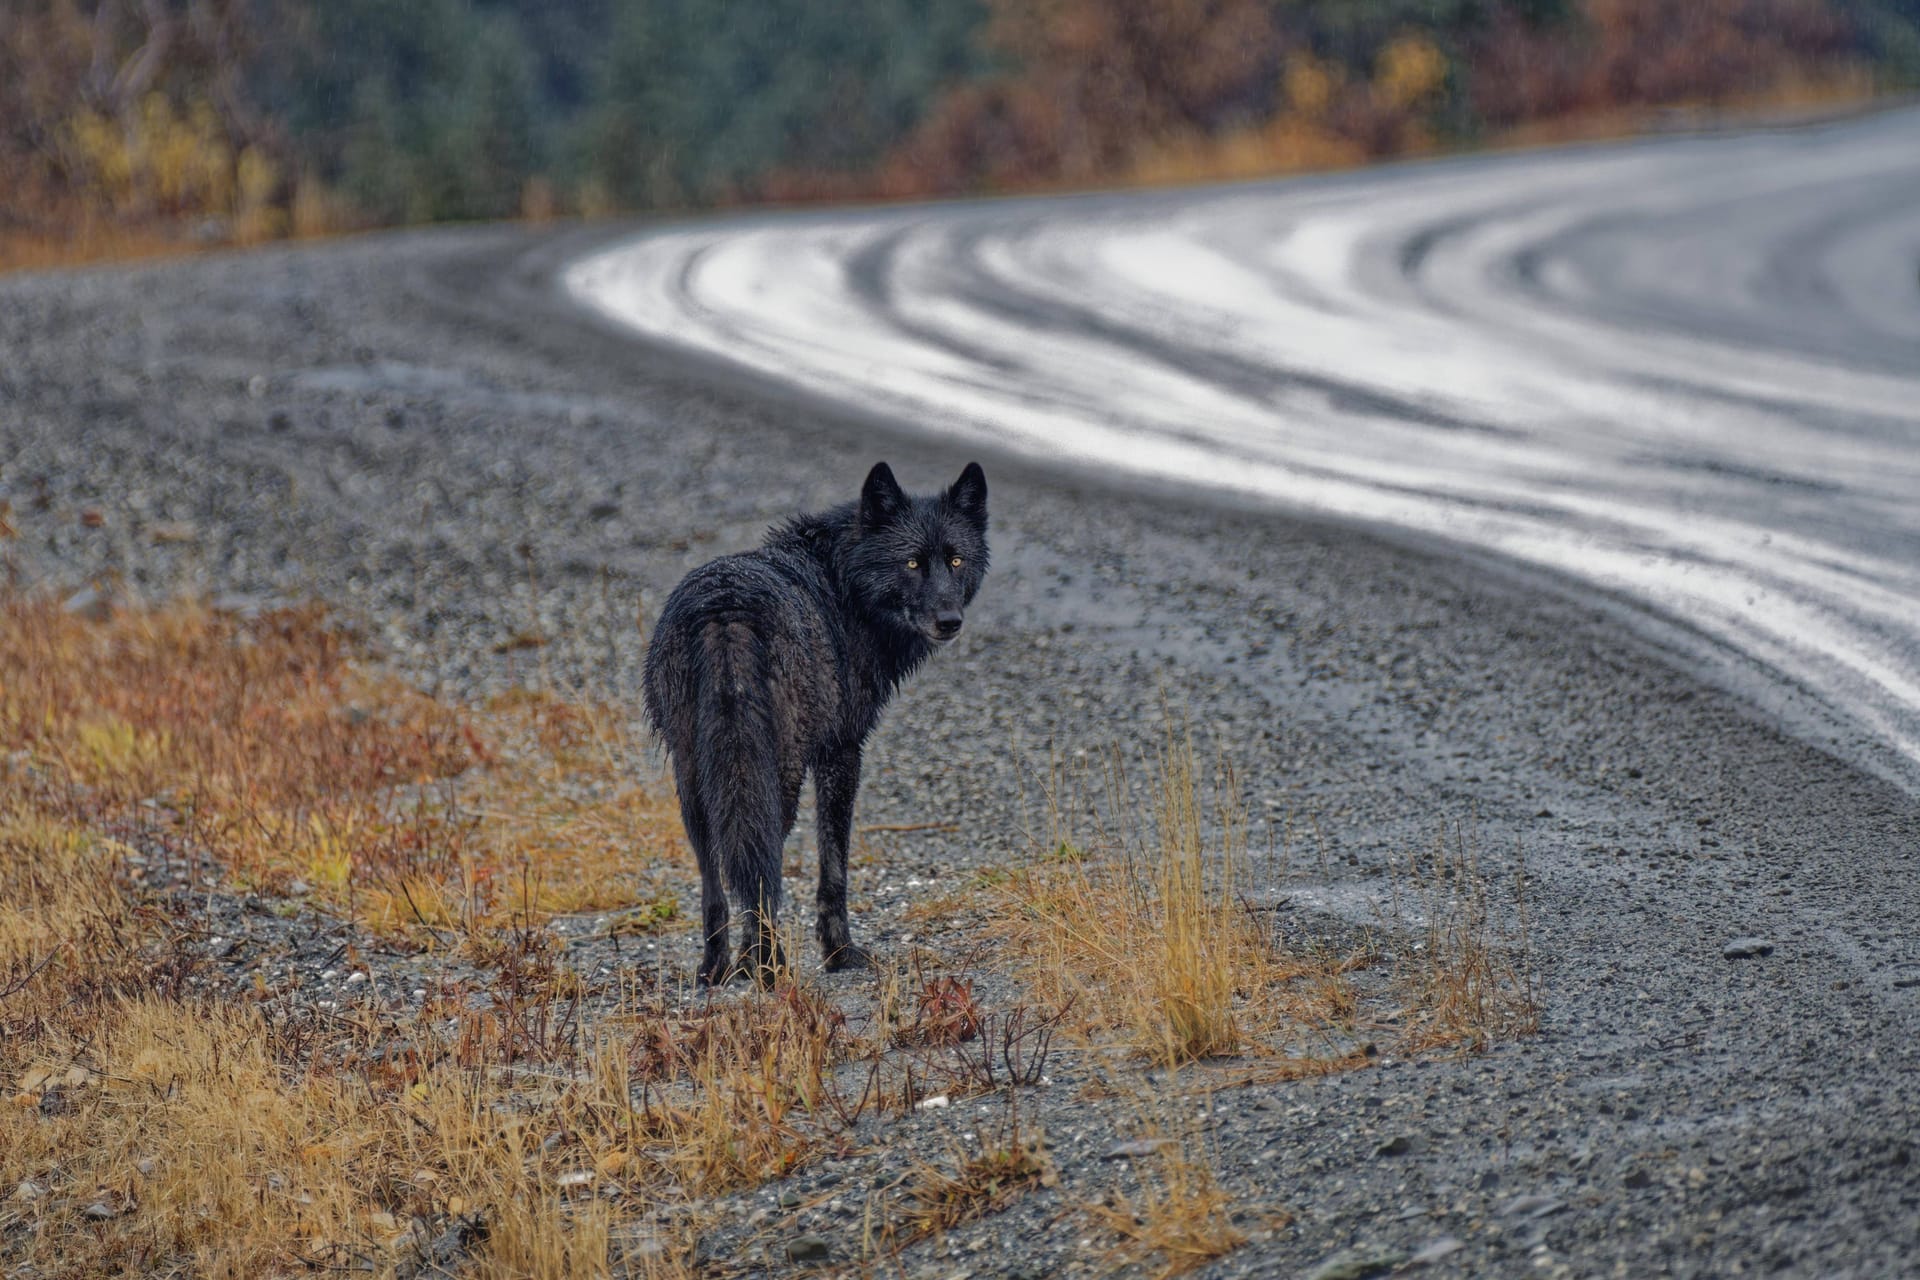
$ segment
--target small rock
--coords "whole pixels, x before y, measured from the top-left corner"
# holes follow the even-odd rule
[[[104,1201],[96,1201],[87,1205],[82,1211],[84,1217],[94,1220],[101,1220],[110,1219],[116,1216],[118,1211]]]
[[[269,389],[269,382],[266,376],[256,374],[250,378],[247,384],[247,394],[251,399],[259,400],[265,397]]]
[[[594,1172],[590,1170],[575,1170],[561,1174],[557,1180],[558,1187],[563,1190],[579,1189],[591,1186],[595,1178]]]
[[[1627,1173],[1623,1180],[1623,1185],[1629,1189],[1639,1189],[1650,1185],[1652,1178],[1648,1171],[1643,1168],[1635,1168]]]
[[[1148,1157],[1174,1144],[1170,1139],[1137,1139],[1119,1143],[1104,1153],[1102,1159],[1134,1159]]]
[[[1744,936],[1732,939],[1723,946],[1722,952],[1723,958],[1730,960],[1764,957],[1772,954],[1775,945],[1770,939],[1754,936]]]
[[[1540,1194],[1526,1194],[1509,1201],[1499,1209],[1500,1215],[1506,1217],[1542,1218],[1557,1212],[1565,1207],[1563,1202],[1555,1198]]]
[[[1427,1243],[1408,1259],[1407,1265],[1415,1267],[1431,1265],[1464,1248],[1463,1242],[1453,1236],[1442,1236]]]
[[[352,985],[366,982],[368,979],[366,973],[361,971],[355,971],[347,977],[346,981],[348,985]]]
[[[1428,1148],[1428,1142],[1422,1135],[1394,1135],[1381,1143],[1375,1149],[1374,1156],[1389,1157],[1424,1153]]]
[[[449,1226],[427,1246],[426,1253],[428,1260],[441,1267],[448,1267],[473,1244],[485,1240],[488,1234],[488,1223],[484,1214],[478,1212],[457,1216]]]
[[[1394,1250],[1372,1245],[1358,1245],[1338,1252],[1324,1259],[1306,1274],[1306,1280],[1359,1280],[1388,1270],[1398,1265],[1406,1259],[1406,1255]]]
[[[781,1193],[777,1202],[782,1209],[793,1209],[799,1207],[803,1202],[803,1198],[799,1193],[790,1190]]]
[[[199,537],[198,530],[190,523],[174,521],[156,523],[149,530],[150,539],[157,545],[174,545],[191,543],[197,541]]]
[[[788,1260],[795,1263],[814,1263],[827,1261],[831,1256],[831,1247],[826,1240],[818,1236],[804,1235],[789,1242],[785,1250]]]
[[[915,1104],[915,1110],[926,1111],[947,1108],[950,1104],[950,1096],[943,1094],[929,1096]]]
[[[45,1190],[36,1183],[30,1180],[23,1180],[17,1186],[14,1193],[15,1198],[28,1202],[36,1201],[45,1195]]]
[[[238,945],[238,940],[216,936],[209,940],[206,953],[213,959],[225,959],[235,951]]]

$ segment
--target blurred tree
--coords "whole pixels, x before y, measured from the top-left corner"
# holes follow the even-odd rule
[[[61,228],[73,215],[230,228],[244,238],[342,225],[700,204],[743,199],[902,195],[1070,182],[1164,180],[1342,162],[1469,141],[1489,129],[1660,104],[1734,102],[1859,90],[1869,59],[1885,83],[1920,83],[1920,0],[1156,0],[406,0],[0,0],[0,226]]]
[[[599,80],[598,107],[590,144],[592,166],[620,199],[643,206],[697,202],[753,193],[760,178],[778,168],[842,171],[871,163],[915,124],[937,93],[972,72],[980,61],[968,38],[979,19],[973,0],[929,4],[921,0],[766,0],[750,5],[715,4],[710,0],[657,0],[623,6],[615,18]]]

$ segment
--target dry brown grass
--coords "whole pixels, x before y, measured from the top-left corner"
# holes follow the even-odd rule
[[[60,1278],[131,1272],[256,1276],[342,1268],[394,1275],[450,1239],[475,1273],[488,1276],[606,1276],[615,1228],[644,1248],[628,1265],[632,1274],[680,1274],[688,1242],[647,1219],[652,1204],[777,1178],[832,1146],[848,1123],[830,1075],[857,1047],[838,1012],[817,994],[794,989],[683,1013],[643,1002],[637,1011],[577,1017],[579,981],[526,934],[487,988],[491,1006],[474,1009],[459,990],[409,1012],[376,1004],[336,1013],[264,988],[251,996],[203,981],[190,921],[136,895],[116,873],[125,848],[56,817],[14,807],[0,823],[0,1073],[10,1092],[0,1125],[0,1263]]]
[[[1471,1051],[1538,1029],[1527,934],[1524,867],[1500,900],[1464,835],[1408,862],[1408,876],[1397,881],[1389,932],[1410,917],[1422,923],[1391,969],[1363,988],[1355,978],[1379,967],[1368,943],[1337,951],[1311,939],[1283,937],[1274,912],[1256,912],[1243,895],[1251,885],[1246,818],[1231,765],[1223,760],[1205,781],[1189,736],[1170,732],[1150,767],[1144,803],[1108,802],[1082,834],[1063,815],[1087,807],[1065,794],[1074,784],[1056,764],[1046,788],[1046,835],[1024,865],[996,887],[996,927],[1019,959],[1021,980],[1055,1006],[1073,1003],[1095,1043],[1119,1042],[1147,1059],[1173,1066],[1208,1058],[1243,1057],[1260,1063],[1247,1080],[1318,1074],[1366,1065],[1361,1040],[1381,1040],[1411,1054],[1445,1047]],[[1123,764],[1107,761],[1103,791],[1109,798],[1132,795]]]
[[[1045,1001],[1077,1006],[1092,1033],[1117,1032],[1126,1045],[1151,1059],[1170,1064],[1244,1053],[1261,1054],[1276,1073],[1316,1074],[1342,1065],[1291,1054],[1302,1033],[1348,1021],[1356,1004],[1347,975],[1358,959],[1289,951],[1241,897],[1249,872],[1245,820],[1232,770],[1222,767],[1207,800],[1190,736],[1170,733],[1154,763],[1146,812],[1110,809],[1088,837],[1067,830],[1058,778],[1050,785],[1047,848],[999,888],[999,926],[1022,962],[1021,975]],[[1106,793],[1127,795],[1125,769],[1109,761]]]
[[[1409,855],[1404,890],[1423,924],[1408,960],[1396,967],[1396,978],[1405,1000],[1401,1041],[1412,1051],[1447,1048],[1462,1052],[1481,1051],[1496,1041],[1536,1033],[1540,1021],[1531,968],[1526,875],[1523,862],[1515,869],[1510,923],[1503,903],[1497,903],[1476,849],[1462,826],[1450,842],[1443,830],[1430,852]]]
[[[328,1269],[405,1270],[439,1242],[483,1276],[608,1275],[613,1226],[640,1217],[644,1193],[689,1191],[778,1176],[820,1147],[823,1076],[845,1051],[838,1015],[798,993],[677,1017],[656,1002],[618,1018],[584,1018],[588,989],[539,923],[550,912],[635,901],[634,865],[674,854],[678,836],[668,796],[633,783],[624,721],[607,707],[522,695],[471,711],[429,699],[379,671],[320,609],[283,610],[247,621],[188,604],[84,618],[39,599],[0,600],[0,1077],[12,1097],[0,1119],[0,1261],[51,1276],[183,1272],[247,1277]],[[464,954],[492,971],[451,985],[413,1010],[376,999],[348,1013],[256,978],[251,992],[206,971],[192,896],[171,892],[175,868],[276,894],[307,880],[313,901],[430,943],[452,924]],[[679,1275],[686,1241],[650,1231],[630,1273]]]
[[[318,607],[288,608],[247,620],[192,604],[117,610],[101,621],[70,614],[49,598],[15,597],[0,602],[0,737],[12,753],[7,779],[73,820],[160,848],[208,852],[244,882],[278,892],[299,884],[380,930],[470,928],[509,916],[523,920],[633,901],[635,867],[677,859],[682,841],[669,789],[646,782],[629,716],[613,708],[523,693],[471,711],[426,697],[363,661],[353,635]]]
[[[983,1144],[979,1152],[954,1151],[950,1169],[928,1164],[917,1169],[906,1187],[906,1202],[892,1223],[895,1233],[890,1245],[897,1248],[917,1238],[939,1234],[969,1221],[998,1212],[1035,1188],[1056,1186],[1060,1180],[1041,1132],[1022,1130],[1016,1114],[1010,1114],[1002,1132]]]
[[[1042,1080],[1055,1032],[1075,1019],[1097,1051],[1112,1043],[1155,1066],[1230,1055],[1260,1079],[1351,1068],[1358,1055],[1301,1051],[1316,1034],[1364,1022],[1352,972],[1364,957],[1291,952],[1245,903],[1246,828],[1230,771],[1204,788],[1190,741],[1171,737],[1156,760],[1143,817],[1114,819],[1080,839],[1057,822],[1045,857],[980,889],[1038,1004],[987,1008],[972,973],[1002,957],[975,950],[956,968],[922,952],[879,984],[864,1019],[807,985],[678,1008],[639,974],[599,984],[574,969],[548,920],[556,912],[629,906],[607,933],[684,927],[658,876],[690,881],[668,792],[638,784],[630,717],[606,703],[523,692],[468,709],[430,698],[384,673],[323,609],[288,609],[245,620],[189,603],[82,618],[41,599],[0,599],[0,1098],[0,1265],[54,1277],[130,1274],[278,1275],[342,1269],[406,1275],[436,1256],[478,1276],[688,1275],[694,1218],[654,1215],[756,1185],[871,1140],[862,1118],[889,1121],[935,1095],[1009,1097]],[[256,967],[251,987],[207,959],[202,906],[240,886],[271,899],[299,882],[312,903],[419,947],[453,944],[425,1001],[323,1002]],[[1166,1097],[1124,1079],[1107,1096],[1132,1098],[1148,1131],[1174,1133],[1090,1214],[1112,1231],[1121,1264],[1174,1273],[1231,1249],[1245,1236],[1187,1106],[1197,1067]],[[1415,865],[1430,924],[1419,964],[1403,973],[1409,1041],[1472,1047],[1525,1028],[1507,1015],[1516,974],[1470,851],[1457,847]],[[1054,1183],[1044,1146],[1010,1118],[1002,1137],[917,1172],[868,1225],[868,1264]],[[342,943],[348,968],[371,969],[356,949],[381,933]],[[1108,794],[1129,794],[1116,767]]]
[[[481,1275],[584,1276],[605,1274],[612,1205],[596,1196],[591,1165],[583,1176],[565,1168],[578,1152],[546,1154],[545,1141],[578,1115],[568,1089],[507,1091],[488,1071],[462,1069],[451,1056],[413,1071],[327,1070],[286,1057],[287,1037],[261,1011],[232,1003],[185,1003],[151,994],[104,1003],[79,1035],[45,1038],[19,1078],[24,1087],[0,1124],[6,1140],[0,1175],[16,1193],[9,1254],[54,1275],[101,1275],[122,1268],[248,1276],[344,1266],[387,1274],[449,1231],[470,1235]]]
[[[52,269],[112,262],[180,256],[203,250],[204,246],[178,234],[147,228],[131,228],[96,219],[81,218],[76,221],[72,230],[58,234],[18,229],[0,231],[0,273]]]
[[[1152,1155],[1131,1162],[1139,1185],[1132,1191],[1114,1189],[1104,1201],[1088,1206],[1089,1214],[1118,1237],[1117,1261],[1164,1278],[1182,1274],[1232,1251],[1248,1241],[1248,1234],[1236,1220],[1236,1202],[1221,1185],[1215,1170],[1215,1156],[1198,1133],[1189,1133],[1179,1138],[1164,1137],[1140,1139],[1157,1146]],[[1286,1220],[1285,1215],[1269,1211],[1263,1216],[1275,1225]]]

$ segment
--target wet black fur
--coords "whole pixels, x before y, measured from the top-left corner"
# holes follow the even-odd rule
[[[699,977],[710,984],[744,972],[765,983],[784,960],[772,928],[781,902],[781,854],[808,770],[816,782],[820,860],[817,933],[828,969],[868,966],[871,958],[851,940],[846,904],[847,856],[863,746],[897,685],[956,633],[988,567],[986,481],[976,462],[944,493],[917,497],[904,494],[885,462],[874,466],[857,501],[777,525],[758,549],[717,559],[690,572],[670,595],[650,641],[645,668],[647,712],[671,755],[685,828],[701,867],[705,947]],[[737,962],[730,962],[728,888],[746,917],[747,937]]]

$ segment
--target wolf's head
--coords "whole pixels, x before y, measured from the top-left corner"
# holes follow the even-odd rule
[[[864,603],[894,624],[939,645],[951,641],[962,629],[965,609],[975,595],[988,566],[986,481],[979,463],[970,463],[947,491],[931,495],[909,495],[901,489],[888,465],[881,461],[868,474],[856,509],[857,539],[848,558],[849,579]]]

